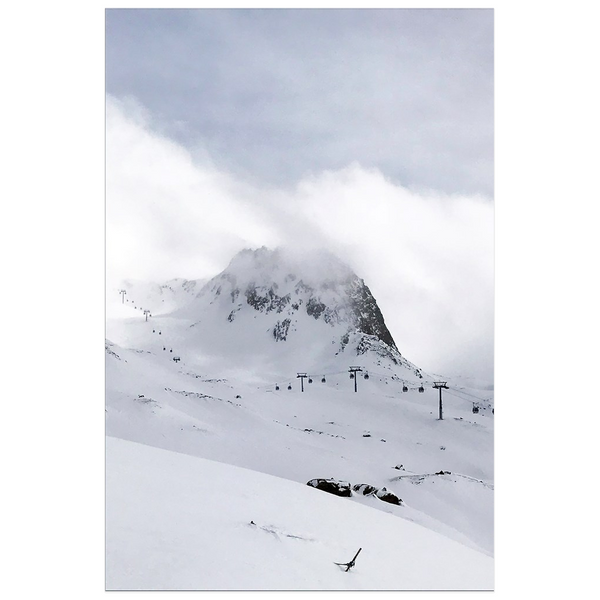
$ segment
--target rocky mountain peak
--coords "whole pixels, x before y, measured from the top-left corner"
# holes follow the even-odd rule
[[[395,363],[401,356],[374,297],[365,282],[354,273],[350,267],[328,251],[316,251],[300,254],[284,249],[271,250],[263,247],[255,250],[245,249],[236,255],[225,270],[207,283],[198,296],[210,305],[218,306],[221,317],[230,323],[238,323],[243,319],[259,319],[267,324],[273,341],[288,342],[301,328],[314,330],[313,322],[322,324],[322,337],[333,337],[338,340],[336,349],[343,352],[351,336],[362,334],[355,340],[358,354],[377,347],[379,353],[387,351]]]

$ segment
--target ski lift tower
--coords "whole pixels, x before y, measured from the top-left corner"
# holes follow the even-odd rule
[[[439,389],[439,420],[443,420],[442,399],[442,389],[449,389],[447,385],[447,382],[434,382],[433,387],[433,388],[438,389]]]
[[[146,309],[146,310],[143,311],[145,315],[146,319],[145,319],[147,323],[148,319],[148,316],[150,315],[150,311]]]
[[[124,298],[127,292],[125,289],[122,289],[118,291],[122,296],[122,302],[124,305]]]
[[[357,392],[357,378],[356,373],[358,372],[362,372],[362,368],[358,366],[353,366],[349,367],[350,377],[350,378],[354,379],[354,391]]]
[[[301,391],[304,392],[304,388],[303,385],[304,379],[308,377],[309,376],[305,373],[297,373],[297,378],[300,378],[301,380]]]

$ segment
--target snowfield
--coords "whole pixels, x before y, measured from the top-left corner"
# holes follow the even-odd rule
[[[107,437],[107,590],[422,590],[491,589],[493,585],[493,559],[409,521],[288,480],[221,463]],[[348,572],[333,563],[349,561],[361,547],[355,566]]]
[[[367,287],[335,262],[322,261],[321,270],[334,269],[323,281],[310,280],[307,268],[281,262],[281,257],[263,250],[240,253],[226,271],[206,283],[175,280],[162,285],[125,282],[121,288],[107,291],[106,364],[107,500],[107,585],[109,589],[492,589],[494,540],[493,393],[487,384],[447,378],[449,389],[444,391],[444,420],[438,420],[438,391],[431,386],[442,377],[425,373],[400,354]],[[347,482],[352,486],[351,497],[338,497],[305,485],[316,477]],[[399,506],[360,492],[363,483],[401,498]],[[362,546],[356,568],[344,574],[332,562],[349,561]],[[347,372],[350,365],[362,367],[354,381]],[[303,392],[297,373],[306,373]],[[305,275],[291,275],[292,267]]]

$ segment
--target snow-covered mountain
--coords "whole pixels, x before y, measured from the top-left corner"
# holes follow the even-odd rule
[[[124,288],[129,290],[126,300],[141,313],[144,308],[169,315],[177,332],[179,353],[206,366],[213,373],[244,369],[255,377],[281,378],[295,371],[318,372],[346,369],[349,363],[360,362],[368,367],[378,366],[392,373],[402,372],[414,379],[423,377],[421,370],[404,358],[398,349],[375,299],[365,282],[336,257],[325,251],[317,251],[299,256],[283,249],[271,250],[263,247],[257,250],[244,250],[237,254],[225,270],[202,285],[199,281],[176,280],[165,284],[135,285],[128,281]]]
[[[308,345],[312,348],[311,357],[322,360],[339,352],[362,354],[373,351],[396,365],[404,362],[388,329],[376,301],[365,283],[344,264],[332,255],[322,251],[296,257],[282,250],[272,251],[264,247],[256,251],[244,250],[237,255],[223,272],[208,282],[187,309],[187,314],[201,316],[194,324],[203,335],[213,335],[213,322],[221,323],[225,317],[233,334],[226,339],[241,339],[250,330],[257,340],[268,338],[291,347],[276,351],[289,353]],[[326,351],[315,354],[316,346],[326,345]],[[217,337],[222,338],[222,333],[217,329]]]
[[[438,391],[431,386],[440,377],[425,373],[401,354],[401,339],[395,341],[367,284],[338,259],[323,251],[300,256],[286,250],[242,250],[223,272],[206,282],[177,280],[162,284],[127,283],[118,289],[107,290],[106,435],[276,476],[303,486],[316,477],[348,482],[349,498],[338,498],[340,519],[352,502],[408,520],[485,555],[493,555],[493,391],[467,387],[463,381],[449,381],[444,396],[444,420],[438,420]],[[264,500],[274,523],[281,508]],[[159,486],[165,474],[144,465]],[[387,492],[402,500],[397,505],[380,500]],[[197,510],[212,510],[213,505],[198,498]],[[124,549],[112,546],[108,550],[122,557]],[[323,589],[336,585],[334,576]],[[350,375],[350,366],[363,369]],[[312,488],[313,495],[326,493]],[[118,290],[127,289],[124,299]],[[295,578],[287,581],[293,589]]]

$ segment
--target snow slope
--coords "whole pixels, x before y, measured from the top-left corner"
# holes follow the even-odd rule
[[[107,290],[106,395],[106,431],[109,436],[231,465],[282,478],[303,486],[312,478],[331,478],[388,489],[402,499],[400,507],[354,492],[345,502],[423,526],[436,534],[493,557],[493,392],[485,385],[471,388],[465,380],[447,380],[450,388],[444,392],[444,420],[438,420],[438,393],[431,384],[441,377],[426,374],[400,354],[366,285],[337,262],[324,259],[315,276],[305,262],[282,261],[281,255],[263,251],[243,253],[221,274],[199,287],[179,280],[171,291],[163,285],[129,284],[126,303],[116,290]],[[274,335],[285,316],[290,321],[285,338]],[[348,366],[357,364],[363,368],[356,380],[349,379]],[[305,378],[303,393],[296,373],[305,371],[312,381]],[[143,309],[154,310],[146,322]],[[481,408],[478,414],[471,413],[474,402]]]
[[[491,589],[493,585],[493,559],[410,522],[291,481],[216,462],[162,450],[109,437],[107,443],[107,590],[418,590]],[[349,561],[362,548],[354,568],[347,572],[333,563]]]

